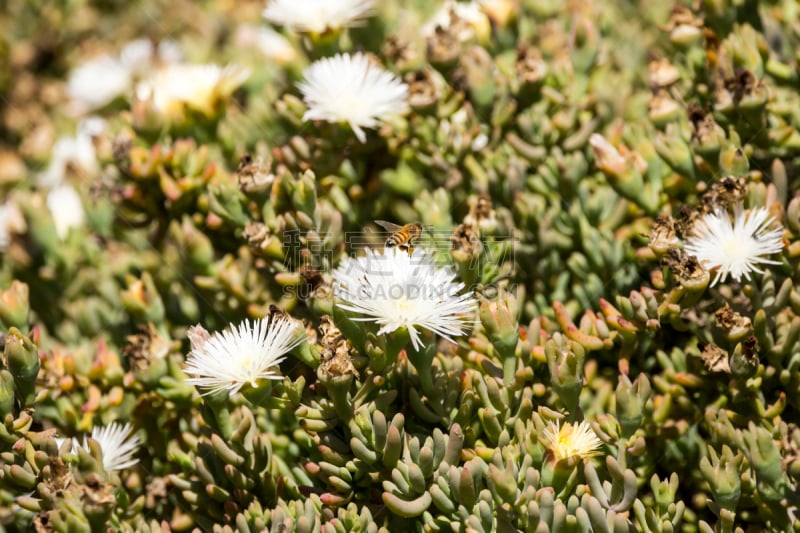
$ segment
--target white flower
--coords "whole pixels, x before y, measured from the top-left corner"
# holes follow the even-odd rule
[[[254,47],[262,54],[269,59],[281,64],[286,64],[293,60],[297,57],[297,53],[291,43],[282,35],[273,29],[268,27],[257,27],[249,25],[243,25],[238,28],[236,33],[235,40],[238,45],[245,47]]]
[[[379,334],[392,332],[403,327],[408,329],[414,348],[418,350],[423,346],[417,327],[428,329],[449,340],[463,334],[463,319],[474,311],[477,303],[470,293],[460,294],[465,284],[454,281],[456,275],[448,268],[437,268],[431,255],[423,250],[415,249],[412,255],[396,247],[376,251],[366,249],[366,255],[355,259],[345,258],[333,274],[335,295],[342,302],[337,305],[343,309],[366,315],[355,320],[373,321],[380,325]]]
[[[298,85],[309,108],[303,116],[303,120],[324,120],[330,122],[347,122],[361,142],[365,142],[366,136],[362,128],[373,128],[378,126],[381,120],[404,113],[407,109],[406,99],[409,88],[394,75],[371,62],[367,56],[361,53],[353,55],[340,54],[314,62],[304,71],[304,81]]]
[[[289,27],[298,32],[310,32],[321,34],[328,30],[336,30],[346,27],[361,25],[365,19],[372,15],[374,11],[374,0],[304,0],[300,3],[296,0],[271,0],[261,14],[272,23]]]
[[[459,41],[463,42],[471,39],[478,34],[482,35],[490,31],[490,24],[488,18],[481,8],[481,4],[475,1],[467,2],[462,2],[454,0],[447,0],[440,7],[431,19],[422,28],[422,35],[428,37],[433,36],[438,28],[455,30],[455,34]]]
[[[583,458],[599,455],[602,443],[587,422],[583,421],[575,425],[566,422],[562,428],[558,421],[549,423],[540,436],[540,440],[552,455],[555,462],[575,456]]]
[[[686,252],[695,256],[707,270],[717,270],[712,286],[731,275],[738,283],[743,275],[749,281],[751,271],[762,273],[758,264],[779,264],[779,262],[766,259],[761,256],[779,253],[783,248],[783,227],[775,227],[773,218],[765,208],[756,208],[746,212],[741,204],[734,205],[734,219],[732,224],[729,214],[720,207],[713,213],[707,214],[695,223],[692,234],[685,245]]]
[[[58,237],[63,240],[67,235],[70,229],[81,227],[85,221],[85,211],[79,195],[73,186],[65,183],[57,186],[48,193],[46,201],[47,206],[52,215]]]
[[[119,56],[121,64],[125,66],[129,72],[137,72],[150,66],[154,53],[154,47],[152,41],[146,38],[142,38],[128,42],[121,50]]]
[[[123,63],[109,55],[102,55],[79,66],[71,72],[67,84],[67,94],[81,106],[85,109],[96,109],[104,106],[125,93],[131,86],[131,74],[129,70]]]
[[[78,123],[76,137],[61,136],[53,146],[51,159],[47,169],[37,176],[37,184],[46,187],[53,187],[63,182],[68,171],[89,176],[95,175],[99,170],[93,138],[104,133],[106,129],[106,124],[104,120],[98,117],[89,117]]]
[[[108,471],[125,469],[138,463],[139,459],[133,457],[139,447],[140,443],[138,435],[131,435],[133,429],[129,422],[123,425],[113,422],[109,425],[101,428],[96,427],[92,429],[91,438],[99,444],[102,451],[104,469]],[[84,436],[82,447],[88,451],[89,447],[87,440]],[[78,451],[74,443],[73,445],[74,451]]]
[[[0,205],[0,251],[5,250],[8,246],[11,240],[11,233],[21,233],[25,231],[26,226],[23,214],[15,203],[8,201]]]
[[[252,323],[247,319],[236,328],[231,328],[214,334],[207,338],[207,333],[198,336],[196,329],[191,337],[192,349],[187,359],[186,373],[196,376],[188,379],[187,383],[206,389],[205,394],[228,390],[230,394],[236,394],[247,382],[254,386],[259,379],[283,379],[274,368],[285,359],[285,355],[305,339],[303,332],[299,331],[298,324],[288,317],[263,318]]]
[[[93,173],[97,166],[94,146],[90,138],[79,134],[75,137],[60,137],[54,145],[51,159],[47,169],[37,176],[37,183],[41,186],[55,186],[62,182],[66,174],[68,166],[74,171]]]
[[[182,117],[186,106],[209,116],[213,115],[216,104],[231,94],[249,78],[250,70],[241,66],[231,65],[224,67],[212,64],[174,64],[161,69],[148,81],[139,84],[136,91],[139,100],[151,100],[153,107],[158,113],[175,118]]]

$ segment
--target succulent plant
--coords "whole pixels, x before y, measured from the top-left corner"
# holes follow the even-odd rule
[[[555,531],[794,531],[799,528],[800,426],[798,419],[800,296],[794,286],[800,254],[798,71],[799,28],[794,2],[586,3],[523,0],[439,1],[309,0],[287,9],[286,1],[196,4],[64,2],[44,7],[12,0],[0,18],[15,21],[0,45],[0,529],[11,531]],[[399,246],[374,221],[422,227]]]

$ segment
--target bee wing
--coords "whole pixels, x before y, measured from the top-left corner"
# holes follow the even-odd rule
[[[387,232],[391,233],[395,233],[404,227],[387,221],[379,220],[375,220],[375,223],[384,228]]]

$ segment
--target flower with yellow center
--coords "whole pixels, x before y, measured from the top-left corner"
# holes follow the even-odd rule
[[[695,256],[707,270],[717,270],[712,285],[725,280],[729,275],[738,282],[743,277],[749,281],[751,272],[763,273],[757,266],[763,264],[779,264],[779,262],[766,259],[761,256],[779,253],[783,248],[783,228],[775,224],[774,219],[765,208],[756,208],[746,212],[741,204],[736,204],[732,223],[728,212],[721,208],[702,217],[694,226],[692,235],[687,241],[685,248],[686,252]]]
[[[539,438],[542,443],[556,462],[573,457],[585,458],[599,455],[602,442],[596,435],[589,424],[584,421],[576,424],[566,423],[561,427],[560,420],[547,425]]]
[[[253,322],[246,320],[237,327],[210,335],[201,328],[193,328],[189,334],[192,349],[187,359],[186,366],[187,373],[193,376],[186,382],[205,390],[204,395],[226,390],[232,395],[248,384],[255,387],[260,379],[281,380],[282,376],[276,367],[285,359],[285,355],[305,340],[302,328],[294,321],[287,317],[270,316]]]
[[[408,86],[392,73],[375,64],[367,55],[362,53],[340,54],[313,62],[304,72],[304,79],[298,86],[308,107],[303,120],[319,120],[336,123],[340,122],[349,124],[359,141],[366,142],[365,128],[377,128],[385,119],[405,113],[408,108],[407,100]]]
[[[339,301],[337,305],[342,309],[363,315],[354,320],[373,321],[380,325],[379,334],[392,332],[401,328],[407,328],[414,347],[417,351],[423,347],[423,340],[417,328],[427,329],[449,340],[464,333],[464,319],[472,315],[477,303],[470,291],[463,292],[464,284],[455,281],[455,273],[448,268],[437,267],[432,256],[424,250],[417,248],[411,254],[396,247],[383,249],[379,252],[367,248],[366,255],[355,259],[346,258],[334,272],[334,292]]]
[[[137,99],[145,101],[150,101],[154,110],[161,115],[174,119],[183,119],[187,108],[210,117],[215,114],[220,104],[248,79],[251,70],[240,66],[232,65],[224,67],[212,64],[178,64],[167,66],[159,71],[149,81],[141,83],[137,88]]]

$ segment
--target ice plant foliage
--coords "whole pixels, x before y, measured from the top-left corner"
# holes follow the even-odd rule
[[[600,454],[602,442],[596,435],[587,422],[583,421],[574,425],[567,423],[561,426],[560,421],[548,423],[540,437],[541,441],[552,455],[556,462],[576,456],[582,459]]]
[[[304,0],[300,2],[293,0],[271,0],[263,11],[262,14],[266,19],[275,24],[289,27],[298,32],[308,32],[321,34],[328,30],[334,31],[347,27],[361,25],[365,19],[372,15],[374,11],[374,0]]]
[[[104,469],[108,471],[125,469],[138,463],[139,459],[134,457],[140,445],[139,435],[132,434],[134,428],[128,423],[124,425],[114,422],[107,426],[93,428],[91,438],[99,443],[102,452]],[[84,437],[83,448],[89,450],[88,441]]]
[[[475,309],[477,303],[470,292],[462,293],[465,284],[455,281],[455,274],[448,268],[440,268],[435,265],[433,257],[423,250],[417,249],[411,254],[397,248],[388,248],[378,251],[367,249],[365,255],[356,259],[346,258],[334,272],[334,292],[340,301],[339,308],[365,315],[355,320],[373,321],[380,325],[379,334],[392,332],[400,328],[408,329],[414,348],[419,350],[423,344],[417,327],[430,330],[449,340],[463,334],[464,321]]]
[[[287,317],[268,317],[251,322],[247,320],[222,332],[218,332],[206,338],[195,333],[192,337],[192,349],[187,359],[186,372],[193,376],[187,382],[205,390],[204,395],[227,390],[231,395],[239,392],[242,387],[248,383],[254,386],[259,379],[283,379],[275,367],[285,359],[285,355],[304,340],[304,336],[298,333],[298,324]]]
[[[757,266],[763,264],[780,264],[776,261],[765,259],[763,256],[780,252],[783,248],[783,228],[774,224],[774,219],[765,208],[761,207],[746,212],[741,204],[736,204],[732,223],[728,212],[721,208],[704,216],[695,223],[692,234],[685,245],[685,251],[697,257],[707,270],[717,270],[712,286],[721,280],[726,280],[729,275],[738,282],[743,277],[749,281],[751,272],[763,273]]]
[[[308,107],[302,120],[322,120],[330,122],[344,122],[348,123],[360,141],[365,143],[366,135],[362,128],[376,128],[384,119],[407,112],[408,86],[393,74],[373,63],[367,55],[361,53],[351,54],[340,54],[314,62],[304,71],[304,79],[298,86]]]

